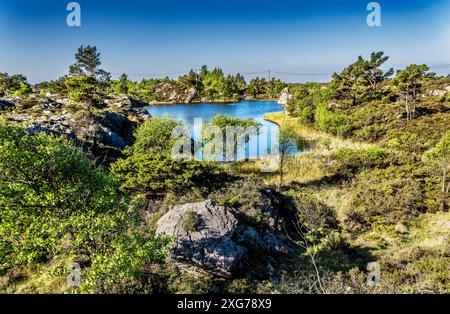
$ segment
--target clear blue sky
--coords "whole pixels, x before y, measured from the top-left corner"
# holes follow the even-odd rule
[[[275,71],[302,73],[327,73],[339,70],[354,60],[359,54],[366,56],[373,50],[383,50],[391,57],[390,66],[401,67],[411,63],[450,64],[450,0],[390,0],[378,1],[382,8],[382,26],[378,28],[369,28],[366,23],[368,0],[316,0],[312,1],[292,0],[177,0],[153,1],[79,0],[82,10],[82,27],[69,28],[66,24],[66,4],[71,1],[59,0],[0,0],[0,72],[23,73],[33,82],[55,79],[67,72],[68,66],[73,62],[75,50],[82,44],[96,45],[102,54],[103,67],[113,73],[149,74],[177,72],[199,67],[203,64],[222,67],[226,73],[242,72],[246,73],[271,69]],[[329,75],[301,76],[277,75],[288,81],[327,80]],[[142,79],[141,75],[129,76],[134,79]]]

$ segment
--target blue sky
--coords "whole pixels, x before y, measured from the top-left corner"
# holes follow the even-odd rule
[[[382,26],[378,28],[369,28],[366,23],[368,0],[317,0],[313,1],[291,0],[209,0],[124,1],[106,0],[79,0],[82,11],[82,27],[69,28],[66,24],[66,4],[71,1],[60,0],[0,0],[0,72],[23,73],[33,82],[55,79],[67,72],[68,66],[73,62],[75,50],[82,44],[96,45],[102,54],[103,67],[114,74],[131,73],[130,78],[136,79],[157,74],[175,73],[199,67],[203,64],[222,67],[226,73],[249,73],[267,70],[292,73],[329,73],[339,70],[356,59],[358,55],[367,56],[371,51],[382,50],[391,57],[389,65],[397,68],[412,63],[426,63],[431,65],[450,64],[450,0],[389,0],[379,1],[382,9]],[[329,79],[329,75],[313,75],[309,76],[274,74],[288,81],[324,81]]]

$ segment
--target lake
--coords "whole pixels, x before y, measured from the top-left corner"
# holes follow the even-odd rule
[[[251,158],[262,157],[266,156],[272,152],[274,140],[278,138],[278,127],[274,124],[264,120],[264,114],[282,111],[284,108],[274,101],[242,101],[234,103],[215,103],[183,104],[159,105],[146,107],[146,110],[153,116],[169,115],[181,121],[190,128],[192,138],[197,141],[200,139],[200,127],[194,121],[198,122],[200,118],[203,124],[208,123],[217,114],[224,114],[240,118],[252,118],[262,124],[259,135],[250,138],[249,142],[246,146],[245,158]],[[242,152],[238,157],[245,157]],[[249,147],[255,147],[254,150]]]

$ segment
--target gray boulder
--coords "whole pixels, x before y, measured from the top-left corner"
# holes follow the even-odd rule
[[[269,230],[257,230],[249,226],[241,226],[236,234],[235,238],[238,243],[248,246],[255,247],[265,252],[269,253],[288,254],[289,248],[285,243],[276,237],[274,233]]]
[[[174,236],[176,241],[171,250],[172,254],[175,259],[187,262],[208,270],[213,270],[226,276],[239,271],[243,261],[246,257],[246,249],[237,243],[232,239],[238,223],[235,217],[227,210],[224,207],[216,205],[213,201],[206,201],[204,202],[175,206],[158,221],[156,233],[158,235]]]
[[[30,121],[32,120],[32,116],[31,115],[19,114],[13,114],[8,117],[8,118],[15,121],[22,122]]]
[[[103,143],[110,146],[115,147],[119,149],[123,149],[126,147],[126,143],[124,139],[116,133],[105,127],[101,126],[100,127],[100,132],[97,133],[97,139]]]
[[[285,107],[287,106],[289,101],[292,97],[292,95],[290,93],[288,88],[287,87],[282,90],[282,91],[278,101],[278,104]]]
[[[117,113],[112,111],[108,111],[106,114],[105,118],[103,121],[103,125],[111,129],[113,132],[118,133],[122,130],[125,121],[125,117]]]
[[[186,97],[185,102],[187,104],[191,103],[197,95],[197,91],[193,86],[188,92],[188,96]]]

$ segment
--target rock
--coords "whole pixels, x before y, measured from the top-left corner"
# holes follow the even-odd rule
[[[15,106],[14,105],[14,104],[6,100],[1,100],[0,98],[0,110],[4,110],[8,109]]]
[[[189,89],[187,98],[185,99],[185,103],[187,104],[191,103],[194,98],[195,98],[197,94],[197,90],[193,87],[190,89]]]
[[[69,98],[63,98],[61,99],[55,99],[55,102],[63,105],[67,105],[67,104],[71,103],[71,99]]]
[[[35,119],[37,123],[38,122],[40,123],[47,122],[48,122],[48,117],[46,116],[40,116]]]
[[[55,121],[60,122],[63,120],[62,116],[58,115],[52,115],[50,118],[51,121]]]
[[[48,128],[47,128],[40,124],[33,124],[26,128],[26,132],[32,135],[37,135],[40,133],[45,133],[50,134],[53,132]]]
[[[335,102],[332,102],[328,103],[328,108],[331,109],[340,108],[341,106],[339,103]]]
[[[146,119],[152,116],[150,114],[146,109],[142,108],[133,108],[132,111],[133,112],[137,115],[143,118],[144,119]]]
[[[169,97],[168,99],[169,101],[173,101],[177,100],[178,96],[177,92],[176,91],[172,91],[174,92],[171,92]]]
[[[278,101],[278,104],[285,107],[287,106],[289,101],[292,97],[292,96],[289,92],[289,90],[286,86],[281,93],[280,97]]]
[[[431,92],[431,96],[441,96],[445,95],[447,91],[445,90],[434,90]]]
[[[107,127],[116,133],[119,133],[123,127],[125,121],[125,117],[115,112],[109,111],[107,111],[105,117],[103,121],[103,125]]]
[[[11,121],[12,120],[21,122],[30,121],[32,120],[32,116],[23,114],[13,114],[8,117]]]
[[[100,132],[97,133],[97,139],[103,143],[110,146],[115,147],[122,150],[126,147],[126,143],[123,138],[116,133],[112,131],[106,127],[102,126],[100,126]]]
[[[436,220],[436,225],[440,227],[450,229],[450,220],[438,220],[437,222]]]
[[[259,231],[251,227],[247,226],[242,226],[236,234],[235,238],[238,243],[255,247],[266,252],[271,253],[287,254],[289,251],[289,247],[283,242],[276,237],[271,231],[267,230]]]
[[[171,250],[172,255],[175,259],[187,262],[208,270],[214,270],[220,273],[227,275],[233,274],[239,270],[243,261],[246,257],[246,249],[237,243],[232,239],[238,223],[234,215],[221,206],[216,205],[214,201],[206,201],[204,202],[175,206],[158,221],[156,235],[176,236],[176,241]],[[192,214],[197,223],[194,230],[186,230],[185,221]]]

